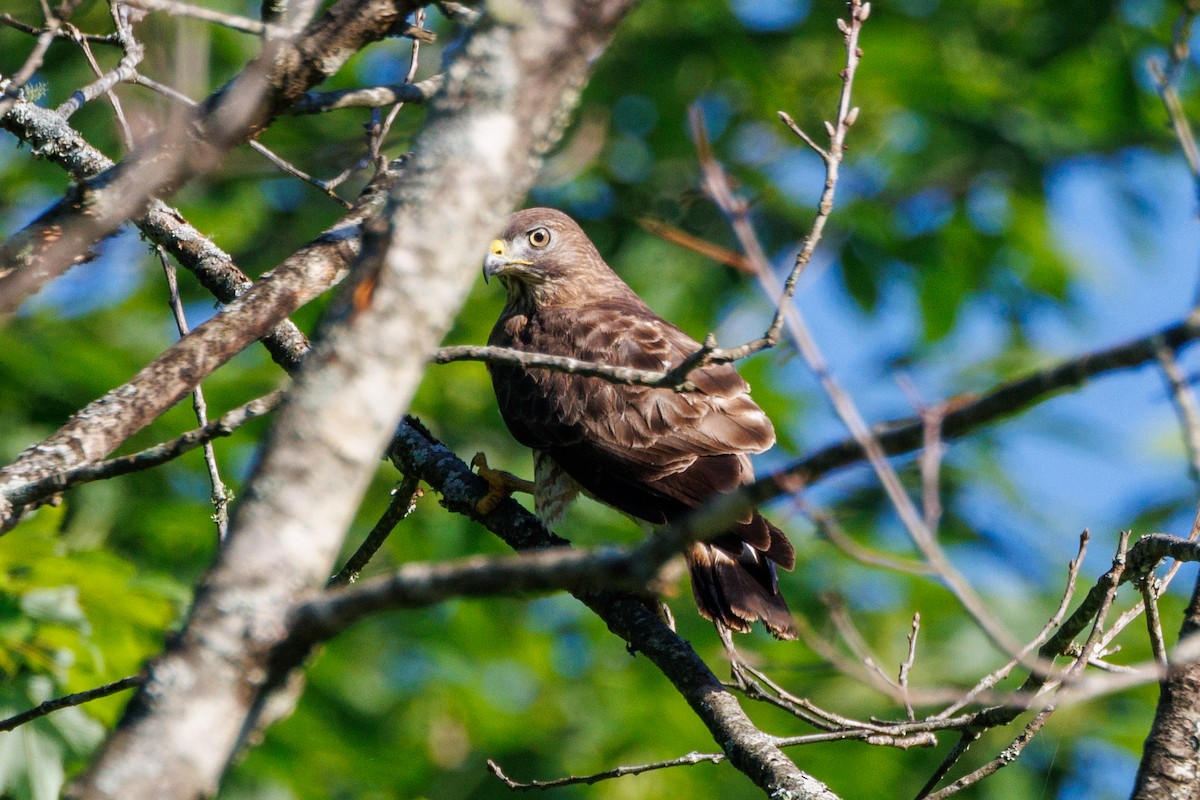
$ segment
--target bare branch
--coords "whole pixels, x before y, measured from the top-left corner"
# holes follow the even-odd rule
[[[379,549],[398,523],[408,516],[414,510],[416,500],[420,495],[419,481],[415,478],[406,476],[393,491],[388,507],[363,542],[338,573],[328,580],[325,588],[334,588],[348,585],[355,582],[362,570]]]
[[[241,425],[274,410],[282,399],[282,391],[277,391],[239,406],[217,419],[174,439],[130,455],[81,466],[55,473],[23,485],[8,496],[17,505],[29,505],[81,484],[154,468],[170,461],[216,438],[230,435]]]
[[[568,357],[531,353],[508,348],[489,346],[449,346],[440,348],[436,351],[431,361],[437,364],[445,364],[460,361],[478,361],[522,367],[526,369],[537,368],[598,378],[621,385],[641,385],[659,388],[674,388],[684,391],[695,389],[686,379],[678,380],[676,370],[659,372],[584,361]]]
[[[1168,664],[1166,649],[1157,602],[1159,594],[1156,582],[1151,574],[1139,582],[1139,590],[1142,594],[1146,617],[1147,630],[1154,659],[1163,674],[1167,674]]]
[[[38,33],[35,45],[25,62],[9,80],[0,79],[0,119],[7,113],[19,98],[21,90],[42,64],[47,50],[73,12],[83,0],[63,0],[57,12],[50,12],[47,6],[42,6],[46,16],[44,28]]]
[[[708,258],[732,267],[748,275],[755,275],[754,267],[745,256],[737,252],[710,242],[659,220],[648,217],[638,218],[639,225],[648,232],[672,243]]]
[[[217,538],[218,544],[224,541],[228,531],[228,505],[231,499],[227,488],[221,478],[211,439],[202,443],[203,454],[210,481],[212,502],[214,510],[213,518],[217,528]],[[179,294],[177,276],[175,268],[168,258],[163,248],[156,248],[168,285],[169,301],[178,331],[182,337],[190,331]],[[194,411],[202,428],[208,425],[208,414],[202,386],[198,382],[192,394]]]
[[[836,518],[827,511],[813,507],[799,497],[795,497],[795,504],[816,526],[819,533],[836,548],[852,559],[866,566],[914,575],[930,575],[934,570],[925,562],[876,551],[861,545],[855,541],[844,531]]]
[[[288,29],[238,15],[230,14],[174,0],[124,0],[128,5],[149,11],[158,11],[165,12],[172,16],[194,19],[222,26],[230,29],[258,36],[268,36],[276,38],[285,37],[289,34]]]
[[[349,108],[373,108],[400,103],[426,103],[444,84],[444,76],[439,74],[417,83],[407,83],[324,92],[309,92],[301,96],[285,113],[297,115],[322,113]]]
[[[598,773],[584,776],[573,776],[546,781],[538,780],[526,782],[518,782],[507,776],[495,761],[488,759],[486,763],[490,772],[511,790],[520,791],[555,788],[572,785],[589,785],[606,780],[663,769],[706,763],[718,764],[726,760],[726,755],[719,753],[706,754],[693,752],[674,759],[631,766],[621,766]]]
[[[915,612],[912,619],[911,630],[907,638],[908,644],[908,652],[905,661],[901,663],[898,676],[898,685],[905,694],[904,704],[907,715],[910,720],[915,720],[915,713],[908,695],[908,678],[915,661],[917,638],[919,633],[921,618],[919,612]]]
[[[1015,761],[1024,748],[1041,729],[1054,709],[1048,708],[1042,710],[1029,722],[1019,736],[995,758],[977,770],[932,794],[918,794],[918,800],[940,800],[953,795],[999,770]],[[968,742],[967,736],[964,734],[963,742]],[[962,756],[960,751],[957,755]]]
[[[48,439],[24,451],[14,462],[0,471],[0,506],[10,504],[26,490],[25,485],[108,455],[124,441],[185,396],[203,378],[337,280],[360,249],[361,224],[375,215],[383,204],[383,193],[397,176],[385,173],[369,186],[354,211],[253,286],[218,315],[206,321],[123,384],[87,406]],[[0,509],[0,530],[14,522],[14,512],[22,505],[18,500],[14,509]]]
[[[1200,407],[1170,347],[1162,346],[1157,349],[1156,355],[1162,369],[1183,429],[1185,447],[1188,457],[1191,476],[1194,481],[1200,482]]]
[[[95,244],[115,231],[125,221],[144,212],[154,195],[167,194],[216,164],[221,154],[269,123],[279,110],[337,70],[362,47],[385,36],[395,22],[414,9],[408,0],[341,0],[310,25],[296,41],[271,40],[241,74],[158,139],[138,147],[117,166],[72,188],[71,194],[0,246],[0,261],[9,269],[0,279],[0,318],[12,313],[30,293],[71,266]]]
[[[1086,553],[1091,534],[1086,530],[1081,533],[1076,557],[1069,563],[1066,585],[1058,607],[1039,633],[1021,652],[1022,659],[1011,659],[1005,665],[982,678],[973,688],[933,718],[937,719],[945,719],[965,708],[1004,679],[1033,651],[1044,644],[1051,634],[1060,624],[1066,613],[1075,592],[1079,571]]]
[[[38,37],[49,30],[55,38],[76,40],[81,38],[91,44],[121,45],[120,39],[116,33],[100,35],[80,32],[69,24],[61,25],[52,29],[48,27],[39,28],[20,21],[6,13],[0,13],[0,24]]]
[[[257,140],[251,139],[247,143],[250,148],[264,157],[278,169],[313,186],[347,209],[351,208],[353,204],[341,197],[324,181],[315,178],[276,154]],[[147,87],[176,101],[189,108],[195,107],[197,103],[181,93],[165,85],[134,72],[130,79],[136,84]]]
[[[131,78],[144,55],[142,46],[133,35],[128,21],[119,7],[113,7],[113,17],[117,27],[117,32],[124,54],[114,69],[99,76],[98,80],[74,92],[70,98],[54,111],[66,120],[86,103],[104,94],[109,94],[116,85]],[[123,125],[124,120],[119,103],[113,96],[113,104]],[[97,66],[88,49],[85,40],[80,39],[80,43],[84,48],[93,66]]]
[[[132,688],[142,685],[145,679],[143,674],[131,676],[88,690],[63,696],[45,701],[34,708],[0,721],[0,732],[10,731],[24,724],[63,708],[76,706]]]
[[[329,590],[297,607],[291,621],[292,640],[281,647],[308,647],[331,638],[367,616],[384,611],[425,607],[458,597],[485,597],[554,590],[584,591],[602,589],[617,589],[641,593],[654,575],[639,549],[632,550],[613,547],[586,549],[557,547],[507,556],[476,556],[449,562],[407,563],[393,573]]]
[[[233,262],[231,257],[187,221],[179,211],[155,199],[144,215],[134,220],[140,231],[152,242],[165,248],[182,265],[194,274],[203,286],[222,302],[229,303],[245,291],[252,282]],[[64,120],[51,110],[23,101],[16,104],[8,114],[0,118],[0,125],[26,143],[40,156],[54,162],[79,181],[95,177],[114,166],[114,162],[90,144]],[[299,354],[307,349],[307,338],[288,320],[284,319],[262,339],[275,361],[283,366],[299,364]]]

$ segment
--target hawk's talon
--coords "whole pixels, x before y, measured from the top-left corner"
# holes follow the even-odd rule
[[[470,465],[480,477],[486,481],[489,487],[486,495],[476,503],[475,509],[478,514],[485,516],[489,514],[497,508],[501,501],[508,497],[515,491],[521,491],[533,494],[534,486],[532,482],[520,478],[507,471],[491,469],[488,465],[486,455],[482,452],[478,452],[473,458]]]
[[[657,614],[662,622],[674,633],[676,632],[676,627],[673,615],[668,605],[661,600],[657,602]]]

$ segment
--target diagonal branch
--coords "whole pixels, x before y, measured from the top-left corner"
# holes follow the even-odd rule
[[[48,700],[31,709],[17,714],[0,721],[0,732],[10,731],[33,720],[61,709],[76,706],[142,685],[145,676],[140,674],[120,679],[98,687]]]
[[[412,396],[429,357],[462,302],[475,271],[471,262],[533,179],[538,158],[561,133],[563,115],[631,0],[579,4],[560,0],[541,0],[532,14],[503,22],[485,17],[458,50],[447,72],[447,86],[433,104],[415,143],[412,164],[391,194],[385,223],[373,226],[354,277],[327,315],[318,340],[276,420],[261,459],[231,523],[230,536],[197,596],[184,630],[150,668],[150,677],[92,767],[72,787],[73,796],[188,797],[211,792],[240,741],[252,731],[267,699],[300,664],[272,657],[274,647],[286,636],[288,614],[295,602],[325,582],[357,503],[396,424]],[[763,787],[802,789],[795,796],[832,797],[780,754],[778,763],[750,774]],[[717,683],[714,703],[733,702]]]
[[[774,739],[756,728],[739,705],[695,651],[642,602],[631,597],[607,592],[582,592],[575,595],[605,621],[611,631],[626,640],[633,649],[649,658],[669,679],[723,748],[733,764],[773,797],[832,798],[832,793],[815,779],[798,769],[780,750]],[[398,428],[389,453],[402,471],[419,477],[441,494],[447,509],[476,519],[516,550],[527,550],[566,545],[565,541],[546,530],[532,514],[509,498],[484,518],[478,516],[475,505],[486,493],[486,484],[468,466],[410,417]],[[653,538],[657,546],[673,548],[672,534],[665,529]],[[711,529],[699,524],[694,530],[716,531],[728,521],[719,514],[710,519]]]
[[[222,302],[229,303],[246,290],[252,282],[234,263],[231,257],[186,220],[179,211],[158,200],[152,200],[144,213],[133,220],[140,232],[153,243],[163,247],[182,265],[194,274],[202,285]],[[28,144],[35,154],[56,164],[77,180],[95,178],[115,166],[114,162],[90,144],[57,113],[22,100],[15,104],[9,114],[0,117],[0,126]],[[275,361],[283,366],[298,364],[297,350],[307,349],[307,338],[288,320],[284,319],[262,339]]]
[[[224,152],[252,135],[313,86],[333,74],[362,47],[385,36],[395,24],[416,7],[410,0],[341,0],[308,26],[296,40],[272,39],[240,75],[170,127],[162,136],[134,150],[119,164],[73,188],[67,196],[0,247],[0,298],[0,319],[11,314],[30,293],[71,266],[128,219],[142,214],[154,196],[170,194],[194,176],[215,167]]]
[[[0,471],[0,531],[11,527],[22,504],[10,501],[10,494],[20,493],[24,485],[108,455],[132,435],[188,394],[198,382],[267,332],[282,319],[335,283],[361,248],[361,225],[380,210],[387,187],[397,178],[394,173],[384,172],[364,193],[354,210],[313,242],[296,253],[218,314],[190,332],[125,383],[85,407],[49,438],[23,452],[14,462]]]
[[[83,484],[157,467],[217,438],[231,435],[237,428],[255,418],[271,412],[281,400],[283,391],[277,391],[239,406],[216,419],[171,440],[133,454],[96,463],[84,465],[52,474],[23,486],[9,494],[9,500],[17,505],[27,505]]]

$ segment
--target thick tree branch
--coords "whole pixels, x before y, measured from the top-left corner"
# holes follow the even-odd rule
[[[1192,661],[1170,667],[1161,686],[1161,694],[1153,724],[1145,742],[1132,796],[1133,800],[1169,800],[1182,797],[1195,797],[1200,783],[1200,756],[1195,745],[1197,732],[1200,728],[1200,709],[1194,701],[1200,693],[1200,662]],[[1197,581],[1183,619],[1179,636],[1181,642],[1200,633],[1200,581]]]
[[[73,797],[190,798],[213,792],[231,754],[254,727],[265,701],[296,665],[269,660],[274,648],[286,637],[288,613],[300,597],[323,584],[378,457],[417,386],[429,356],[456,313],[476,272],[477,255],[533,180],[538,158],[556,138],[597,53],[602,50],[630,0],[576,4],[558,0],[541,0],[506,22],[483,17],[447,69],[446,88],[435,100],[415,143],[413,158],[388,202],[387,224],[373,227],[353,280],[327,316],[319,340],[278,415],[260,461],[232,521],[229,538],[197,597],[184,632],[150,668],[150,677],[90,770],[73,784]]]
[[[605,621],[609,629],[651,660],[677,688],[736,767],[748,776],[770,796],[789,796],[800,798],[831,798],[835,796],[818,781],[802,771],[780,751],[774,739],[756,728],[736,701],[687,642],[679,637],[640,600],[609,592],[581,592],[575,595]],[[410,418],[398,428],[389,453],[404,473],[416,475],[441,494],[448,509],[476,519],[518,551],[566,545],[566,541],[547,531],[534,516],[510,498],[502,502],[488,516],[480,518],[475,505],[486,493],[486,485],[467,465]],[[671,547],[671,533],[655,539],[662,547]],[[713,517],[712,524],[719,524],[719,517]]]

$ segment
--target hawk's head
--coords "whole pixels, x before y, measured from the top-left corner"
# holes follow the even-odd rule
[[[532,303],[535,307],[550,303],[568,304],[625,286],[608,267],[582,229],[567,215],[557,210],[545,208],[532,208],[514,213],[501,237],[492,241],[483,268],[485,280],[498,276],[507,291],[510,303]]]

